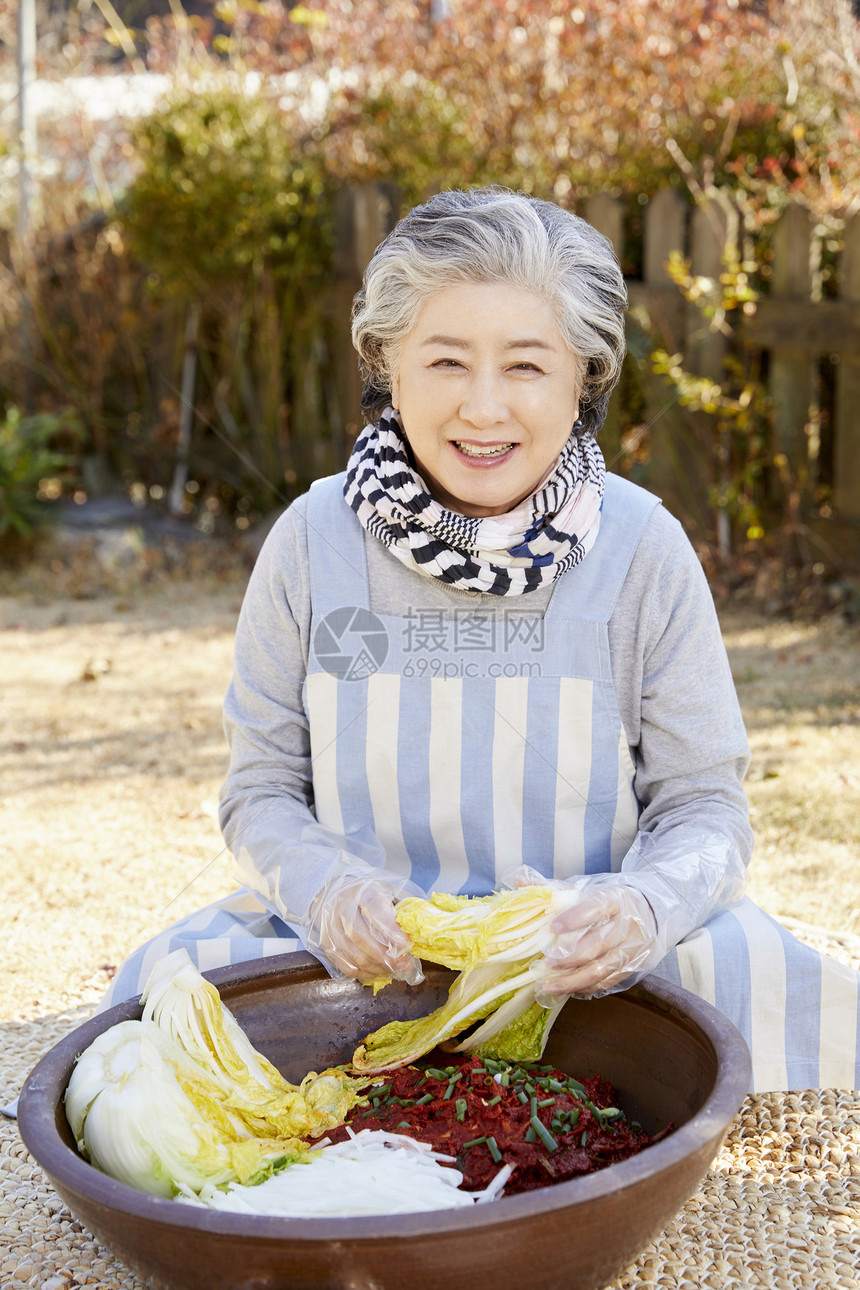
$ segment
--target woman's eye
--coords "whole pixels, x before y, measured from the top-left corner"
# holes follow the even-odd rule
[[[537,372],[543,372],[535,363],[524,361],[514,365],[514,370],[518,371]]]
[[[432,366],[438,368],[457,368],[462,366],[461,362],[458,360],[450,358],[443,358],[433,362]]]

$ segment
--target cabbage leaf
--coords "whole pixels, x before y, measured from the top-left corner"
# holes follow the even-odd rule
[[[429,898],[409,897],[399,902],[396,908],[397,922],[410,937],[412,952],[420,958],[457,970],[464,970],[480,962],[527,960],[541,952],[547,942],[546,929],[551,918],[571,901],[572,893],[547,886],[533,885],[477,897],[434,892]]]
[[[353,1055],[353,1070],[373,1075],[414,1061],[438,1046],[459,1053],[468,1052],[512,1061],[537,1060],[542,1056],[550,1030],[564,1002],[563,997],[547,1008],[537,1001],[543,977],[541,958],[551,939],[548,929],[554,915],[578,899],[574,891],[550,886],[528,886],[477,898],[437,892],[427,899],[410,897],[396,905],[397,922],[410,935],[411,951],[421,958],[459,971],[445,1004],[423,1018],[389,1023],[365,1038]],[[477,1028],[457,1044],[452,1041],[478,1023]]]
[[[316,1137],[341,1124],[362,1090],[360,1085],[341,1069],[331,1068],[320,1073],[310,1072],[297,1087],[287,1082],[264,1056],[255,1049],[228,1008],[224,1005],[216,988],[202,977],[185,950],[178,950],[162,959],[153,969],[143,994],[143,1020],[154,1020],[184,1051],[206,1071],[213,1084],[222,1090],[224,1106],[239,1117],[252,1134]]]

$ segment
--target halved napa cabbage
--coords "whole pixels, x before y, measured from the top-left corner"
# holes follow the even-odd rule
[[[231,1182],[254,1185],[289,1164],[310,1158],[314,1140],[343,1121],[350,1108],[365,1101],[361,1092],[366,1083],[337,1068],[307,1075],[298,1087],[288,1083],[265,1057],[255,1050],[213,986],[202,977],[185,951],[178,951],[157,964],[144,991],[144,1015],[140,1021],[128,1020],[104,1032],[78,1057],[65,1094],[65,1111],[80,1150],[94,1165],[115,1178],[154,1195],[173,1196],[183,1187],[199,1190],[206,1182],[218,1186]]]

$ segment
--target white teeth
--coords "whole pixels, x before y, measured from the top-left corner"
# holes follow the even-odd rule
[[[458,448],[464,455],[475,457],[492,457],[502,455],[510,450],[513,445],[511,443],[495,445],[484,447],[459,441],[455,441]]]

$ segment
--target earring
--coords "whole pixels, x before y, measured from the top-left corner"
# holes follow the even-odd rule
[[[574,423],[572,429],[572,433],[577,433],[583,430],[584,426],[583,418],[579,417]]]

